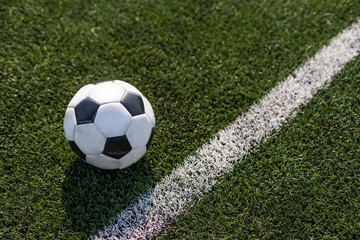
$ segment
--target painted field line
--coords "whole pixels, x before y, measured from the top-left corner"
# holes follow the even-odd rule
[[[179,166],[173,170],[171,174],[167,176],[145,194],[140,196],[137,203],[128,207],[112,220],[111,224],[92,237],[96,239],[142,239],[150,237],[157,233],[172,219],[187,210],[194,204],[194,200],[201,197],[204,193],[209,191],[216,182],[219,177],[228,172],[262,141],[266,140],[274,131],[296,114],[296,109],[310,101],[316,92],[327,84],[344,66],[348,62],[358,55],[360,48],[360,19],[333,39],[329,45],[324,47],[313,57],[273,89],[257,103],[252,106],[247,112],[240,116],[226,128],[218,132],[216,136],[190,156]]]

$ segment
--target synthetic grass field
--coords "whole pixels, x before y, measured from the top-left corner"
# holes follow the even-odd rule
[[[101,229],[114,216],[154,185],[217,132],[226,126],[316,52],[334,36],[359,17],[360,5],[358,1],[281,1],[274,1],[70,1],[4,1],[0,7],[0,89],[1,93],[0,118],[0,239],[86,238]],[[358,57],[348,65],[328,88],[320,93],[304,108],[298,116],[246,159],[230,174],[226,175],[215,188],[188,213],[170,225],[164,238],[174,239],[193,238],[348,238],[359,236],[359,145],[360,65]],[[150,149],[141,161],[128,169],[120,171],[102,171],[82,162],[72,153],[63,136],[62,123],[66,106],[77,90],[85,84],[106,79],[122,79],[134,85],[152,102],[157,121],[156,132]]]
[[[358,57],[340,74],[336,77],[330,88],[322,91],[307,106],[300,110],[297,117],[288,125],[233,170],[232,174],[227,174],[217,186],[203,200],[199,202],[185,215],[167,229],[167,239],[180,239],[184,237],[196,239],[244,239],[248,238],[271,239],[357,239],[360,235],[360,181],[360,161],[360,87],[360,58]]]

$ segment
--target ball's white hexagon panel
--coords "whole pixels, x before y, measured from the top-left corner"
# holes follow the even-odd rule
[[[140,95],[141,97],[142,95],[142,93],[136,88],[132,85],[126,82],[120,80],[116,80],[113,82],[121,86],[127,91],[136,93]]]
[[[120,103],[111,103],[105,104],[100,106],[97,112],[94,123],[99,129],[106,137],[114,137],[124,135],[128,129],[130,124],[132,120],[132,117],[125,107]]]
[[[125,89],[119,85],[114,83],[111,81],[105,81],[107,82],[102,82],[98,84],[94,85],[89,94],[89,97],[94,100],[98,103],[101,104],[113,102],[119,102],[125,92]]]
[[[86,158],[86,162],[96,167],[103,169],[111,170],[112,169],[118,169],[119,167],[119,160],[106,156],[102,154],[97,154],[99,155],[87,155]]]
[[[147,143],[151,134],[152,127],[152,123],[146,115],[147,114],[144,114],[133,117],[132,121],[126,135],[132,148],[137,148],[144,147]]]
[[[74,107],[83,100],[88,97],[89,94],[94,85],[93,84],[89,84],[84,86],[74,95],[74,96],[68,105],[68,107]]]
[[[147,98],[143,96],[143,98],[142,96],[144,104],[145,112],[146,114],[153,124],[153,127],[155,127],[155,123],[156,124],[154,112],[150,103]]]
[[[146,147],[142,147],[140,148],[132,149],[131,151],[120,159],[119,160],[119,169],[122,169],[128,167],[136,162],[141,159],[141,157],[145,154],[146,150]]]
[[[77,125],[75,129],[75,136],[74,138],[75,142],[79,148],[84,154],[89,155],[87,154],[94,155],[99,154],[103,151],[106,140],[105,136],[103,135],[95,125],[96,124],[90,123],[92,124],[87,124]]]
[[[75,133],[75,128],[77,124],[74,108],[67,108],[65,113],[64,122],[63,126],[66,139],[73,142]]]

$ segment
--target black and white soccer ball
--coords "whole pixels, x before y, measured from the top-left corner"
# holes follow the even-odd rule
[[[64,128],[65,136],[71,148],[77,155],[88,163],[102,169],[120,169],[128,167],[139,160],[144,155],[148,148],[154,132],[155,122],[155,116],[150,102],[144,97],[140,91],[130,84],[119,80],[114,80],[87,85],[81,88],[75,95],[70,102],[66,110],[64,121]]]

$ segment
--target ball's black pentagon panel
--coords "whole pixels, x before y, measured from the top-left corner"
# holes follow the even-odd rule
[[[71,149],[82,159],[84,160],[86,159],[86,155],[81,151],[74,141],[68,141],[69,144]]]
[[[131,151],[132,149],[128,140],[126,136],[125,135],[123,136],[108,138],[107,138],[104,149],[103,154],[114,158],[119,159]]]
[[[81,125],[80,124],[92,123],[94,121],[96,114],[97,111],[99,107],[99,105],[95,102],[89,98],[86,98],[77,105],[75,107],[75,112],[77,123],[77,124]]]
[[[129,112],[132,116],[140,115],[145,113],[143,99],[142,101],[142,97],[135,93],[127,92],[126,92],[123,97],[121,101],[121,102]]]
[[[150,145],[154,135],[154,128],[152,128],[150,136],[148,141],[146,145],[146,149],[148,149]]]

